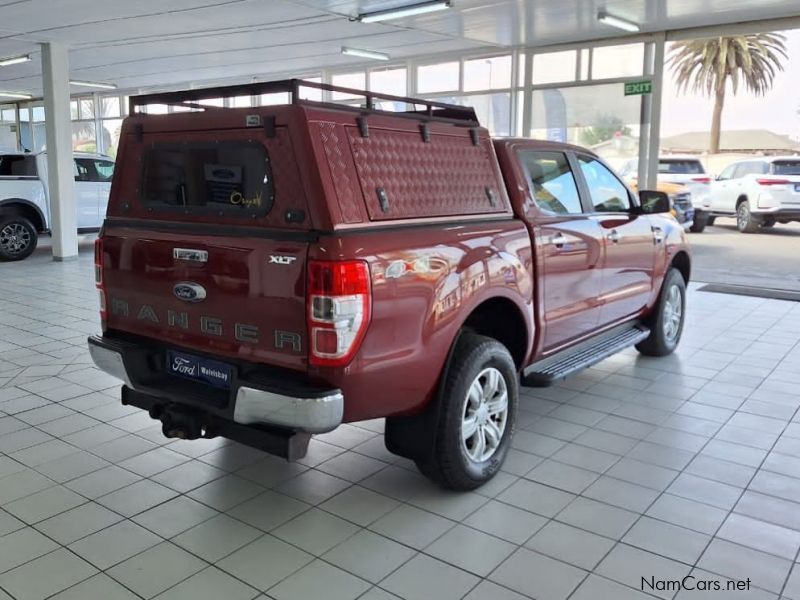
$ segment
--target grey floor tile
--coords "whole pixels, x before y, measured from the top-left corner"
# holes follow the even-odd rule
[[[277,600],[304,600],[312,598],[324,598],[332,600],[355,600],[371,587],[368,582],[338,568],[320,560],[316,560],[288,577],[269,590],[269,595]]]
[[[798,531],[762,521],[743,515],[734,513],[729,516],[717,534],[718,537],[732,542],[784,558],[794,560],[800,548],[800,531]]]
[[[154,507],[136,516],[132,520],[164,538],[170,538],[207,520],[219,514],[217,511],[185,496],[180,496]]]
[[[144,477],[150,477],[156,474],[186,462],[189,459],[183,455],[164,448],[157,448],[147,452],[133,456],[118,463],[120,467],[124,468]]]
[[[712,506],[669,494],[662,494],[646,512],[648,516],[705,534],[714,534],[728,515],[727,511]]]
[[[216,562],[221,559],[250,543],[263,535],[261,531],[242,522],[223,514],[220,514],[178,535],[172,539],[174,543],[209,562]]]
[[[60,548],[52,552],[7,572],[0,576],[0,586],[19,600],[42,600],[66,589],[92,576],[98,572],[95,568],[64,548]]]
[[[321,504],[320,508],[355,523],[366,526],[398,507],[398,501],[360,486],[352,486]]]
[[[525,545],[529,549],[573,565],[589,571],[593,570],[596,566],[615,544],[613,540],[555,521],[551,521],[528,541]]]
[[[186,493],[227,475],[227,472],[197,460],[190,460],[179,465],[161,472],[152,476],[152,480],[181,493]]]
[[[416,552],[409,548],[380,535],[363,530],[332,549],[323,556],[325,560],[345,570],[373,583],[377,583],[413,556]]]
[[[600,564],[596,570],[595,574],[611,579],[635,589],[641,589],[641,578],[653,574],[657,579],[670,580],[680,580],[691,571],[691,566],[624,544],[618,544]],[[652,594],[662,598],[671,598],[675,590],[652,590]]]
[[[258,590],[247,585],[214,567],[208,567],[157,596],[157,600],[251,600],[259,594]]]
[[[102,573],[90,578],[53,596],[50,600],[101,600],[139,600],[139,597],[106,575]]]
[[[583,492],[583,496],[636,512],[643,512],[655,499],[659,495],[658,491],[648,488],[609,477],[603,475]]]
[[[665,490],[680,472],[674,470],[661,467],[627,458],[623,458],[609,469],[605,474],[616,479],[659,491]]]
[[[270,535],[266,535],[235,552],[219,562],[217,566],[242,581],[260,590],[266,590],[300,569],[313,560],[313,556],[286,543]]]
[[[291,496],[306,503],[314,505],[321,503],[352,485],[349,481],[312,469],[304,472],[278,486],[276,490],[286,495]]]
[[[592,574],[584,580],[569,600],[650,600],[652,596],[625,586],[605,578]]]
[[[65,484],[68,488],[90,499],[94,499],[129,485],[141,479],[141,477],[118,467],[111,465],[77,478]]]
[[[579,494],[592,484],[598,477],[597,473],[553,460],[547,459],[526,474],[524,478],[575,494]]]
[[[667,490],[671,494],[690,499],[726,510],[732,509],[744,490],[740,488],[685,473],[679,476]]]
[[[108,575],[134,592],[145,598],[151,598],[207,567],[207,563],[188,553],[177,546],[168,542],[163,542],[115,566],[107,571]]]
[[[591,499],[580,497],[575,500],[557,516],[557,520],[613,539],[620,539],[623,535],[638,518],[638,514],[624,509],[608,505]]]
[[[694,564],[703,552],[710,541],[710,536],[683,528],[673,524],[646,517],[642,517],[625,536],[622,541],[628,544],[671,559],[690,564]]]
[[[123,517],[94,502],[89,502],[71,510],[67,511],[36,524],[35,528],[63,545],[68,545],[83,537],[90,535],[123,520]]]
[[[177,495],[173,490],[147,479],[144,479],[96,499],[97,502],[118,513],[128,517],[138,514],[167,501]]]
[[[31,527],[26,527],[0,537],[0,574],[57,549],[58,545]]]
[[[755,473],[755,468],[708,456],[698,455],[690,464],[686,470],[687,473],[739,487],[746,487]]]
[[[766,471],[759,471],[755,476],[749,487],[751,490],[765,494],[775,496],[786,500],[795,501],[800,497],[800,479],[795,478]]]
[[[521,595],[509,589],[487,580],[482,580],[463,600],[484,600],[488,599],[495,600],[527,600],[527,597]]]
[[[188,496],[196,500],[221,511],[228,510],[239,504],[251,499],[265,491],[262,486],[234,475],[227,475],[187,492]]]
[[[108,462],[94,455],[84,451],[78,451],[57,459],[46,462],[37,466],[36,470],[47,477],[59,483],[64,483],[108,466]]]
[[[273,535],[318,557],[359,531],[359,527],[352,523],[322,510],[313,508],[272,531]]]
[[[4,510],[0,509],[0,537],[23,528],[27,525]]]
[[[800,531],[800,504],[772,496],[770,496],[747,490],[734,509],[735,513],[743,514],[760,520],[790,528]]]
[[[161,542],[161,538],[130,521],[123,521],[85,537],[71,544],[68,548],[98,568],[104,570],[133,556]]]
[[[505,586],[524,595],[541,600],[564,600],[574,591],[588,573],[583,570],[524,548],[520,548],[512,555],[490,575],[489,580]]]
[[[69,510],[87,502],[86,498],[62,486],[53,486],[4,505],[5,510],[26,523],[33,524]]]
[[[338,455],[320,464],[316,468],[326,473],[354,483],[358,482],[386,467],[387,463],[350,451]]]
[[[783,597],[793,600],[800,600],[800,566],[796,563],[792,569],[791,573],[785,585],[783,592]]]
[[[25,497],[55,485],[53,481],[31,469],[27,468],[6,476],[0,479],[0,506],[4,506],[14,501]]]
[[[439,538],[425,549],[426,553],[465,570],[480,576],[485,577],[502,562],[516,549],[516,545],[468,527],[461,525],[457,525]]]
[[[547,523],[547,518],[494,500],[489,502],[470,515],[464,522],[471,527],[516,544],[522,544]]]
[[[478,577],[426,555],[419,554],[395,571],[381,583],[381,587],[406,600],[429,600],[433,598],[440,600],[459,600],[480,581]]]
[[[534,482],[525,480],[520,480],[508,488],[497,497],[498,500],[545,517],[552,517],[557,514],[575,498],[573,494]]]
[[[263,531],[269,531],[283,524],[301,513],[306,511],[310,506],[301,501],[282,494],[270,491],[266,491],[261,494],[231,509],[228,514],[246,523]]]
[[[752,580],[753,585],[772,592],[779,593],[788,575],[792,565],[791,561],[773,556],[723,540],[714,539],[697,564],[701,568],[710,572],[734,578],[748,577]]]

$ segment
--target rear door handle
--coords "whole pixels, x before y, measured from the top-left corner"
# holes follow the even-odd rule
[[[613,243],[618,243],[621,237],[617,231],[618,230],[613,230],[608,234],[607,235],[607,239]]]
[[[566,237],[563,234],[559,233],[551,237],[551,242],[555,247],[559,248],[563,248],[567,241]]]

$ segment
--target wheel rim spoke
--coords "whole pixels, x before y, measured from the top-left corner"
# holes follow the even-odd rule
[[[502,394],[492,399],[491,401],[487,402],[487,408],[489,415],[493,416],[506,411],[508,403],[508,398],[507,393],[502,393]]]
[[[502,443],[508,417],[509,400],[506,380],[500,371],[493,367],[488,367],[478,374],[468,388],[463,407],[461,429],[461,443],[465,454],[471,462],[481,463],[487,460],[495,453]]]
[[[473,417],[465,419],[462,423],[462,435],[464,440],[468,440],[472,438],[475,434],[478,429],[477,419],[473,415]]]

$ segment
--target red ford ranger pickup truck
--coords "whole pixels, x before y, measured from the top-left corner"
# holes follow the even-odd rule
[[[691,258],[683,229],[669,214],[669,199],[659,191],[634,194],[600,158],[579,146],[525,139],[491,139],[472,109],[293,80],[134,97],[123,128],[107,217],[95,247],[96,283],[100,295],[102,335],[89,338],[90,353],[99,368],[123,380],[122,403],[141,408],[162,422],[165,436],[185,439],[224,436],[290,459],[304,456],[311,435],[329,431],[346,422],[385,417],[385,444],[391,452],[414,460],[424,474],[451,489],[474,489],[499,471],[509,448],[518,411],[520,385],[545,385],[631,346],[649,356],[669,355],[680,341]],[[208,98],[286,92],[288,104],[254,108],[221,108],[202,104]],[[358,107],[302,99],[304,85],[354,97]],[[179,107],[181,112],[147,114],[154,105]]]

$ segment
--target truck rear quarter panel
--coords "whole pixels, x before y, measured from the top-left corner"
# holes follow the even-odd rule
[[[502,220],[455,223],[354,232],[324,237],[308,251],[311,259],[332,259],[361,258],[370,264],[373,299],[372,319],[365,338],[355,360],[347,368],[310,370],[310,374],[341,388],[345,396],[345,421],[352,421],[399,414],[412,414],[422,409],[433,397],[448,354],[458,332],[473,311],[484,302],[493,298],[506,298],[510,310],[516,310],[524,323],[530,340],[533,329],[533,285],[530,242],[527,232],[520,221],[507,218]]]

